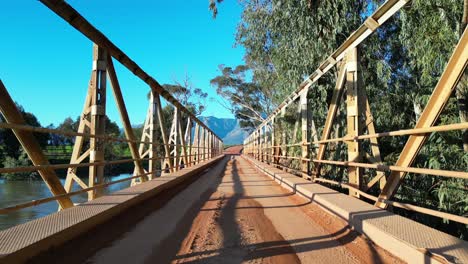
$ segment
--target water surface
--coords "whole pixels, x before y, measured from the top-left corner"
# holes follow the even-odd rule
[[[21,181],[7,181],[0,179],[0,208],[11,206],[18,204],[52,196],[52,195],[46,185],[42,180]],[[57,212],[58,206],[56,201],[51,202],[23,209],[4,215],[0,215],[0,230],[4,229],[23,223]],[[113,192],[119,190],[129,187],[131,180],[111,185],[105,188],[105,193]],[[72,196],[72,201],[75,203],[82,203],[87,201],[87,193],[83,193]],[[114,181],[125,178],[130,177],[130,174],[122,174],[117,176],[108,177],[104,178],[106,182],[110,181]],[[74,191],[80,190],[79,186],[75,183],[73,190]],[[61,179],[62,185],[65,180]],[[86,182],[87,182],[87,179],[82,179]]]

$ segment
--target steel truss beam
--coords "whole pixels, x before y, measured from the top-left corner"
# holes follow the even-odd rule
[[[105,135],[106,86],[107,54],[106,50],[96,45],[93,45],[93,66],[87,94],[78,129],[79,134],[88,131],[90,134]],[[70,162],[70,164],[80,163],[89,157],[89,163],[100,162],[104,161],[104,140],[97,138],[90,138],[88,148],[84,151],[85,144],[84,137],[77,135],[75,142]],[[84,183],[77,175],[75,166],[68,169],[65,185],[65,190],[71,193],[74,182],[78,183],[83,189],[103,183],[104,171],[104,166],[98,165],[89,167],[89,177],[88,184]],[[88,192],[88,200],[91,200],[101,195],[102,189],[96,189]]]
[[[456,87],[467,65],[468,55],[468,35],[466,28],[451,57],[430,98],[415,127],[416,128],[426,128],[434,125]],[[424,143],[427,139],[428,135],[411,135],[405,145],[395,166],[407,167],[411,166]],[[381,200],[389,200],[394,196],[406,173],[393,171],[390,175],[375,205],[385,209],[388,205]]]
[[[30,159],[35,166],[40,165],[49,165],[48,161],[37,141],[33,133],[29,131],[18,129],[12,129],[13,132]],[[19,110],[7,90],[2,81],[0,79],[0,110],[4,118],[7,123],[20,124],[25,125],[26,123]],[[37,170],[49,189],[54,196],[66,194],[66,191],[62,185],[54,170],[45,168]],[[68,208],[74,206],[70,198],[71,197],[62,197],[57,200],[61,208]]]
[[[125,136],[129,140],[128,144],[134,163],[135,169],[134,176],[139,175],[146,175],[146,172],[143,167],[141,163],[141,155],[144,153],[140,153],[135,142],[135,138],[123,97],[116,73],[113,64],[112,59],[109,55],[107,58],[107,74],[110,81],[114,96],[121,119],[123,125]],[[150,147],[152,150],[149,156],[150,160],[150,167],[148,171],[155,173],[155,168],[151,165],[155,164],[155,160],[152,160],[157,146],[152,144]],[[142,176],[139,180],[143,182],[153,177]]]

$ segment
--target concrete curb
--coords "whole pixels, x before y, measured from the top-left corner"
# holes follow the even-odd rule
[[[261,162],[254,160],[242,154],[243,159],[247,160],[258,170],[272,178],[283,187],[300,195],[312,201],[330,213],[343,219],[356,231],[366,236],[375,243],[401,259],[410,263],[468,263],[468,243],[452,236],[393,213],[373,206],[363,201],[351,197],[328,188],[283,171]]]

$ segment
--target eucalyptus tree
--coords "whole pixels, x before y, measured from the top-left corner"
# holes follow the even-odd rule
[[[275,106],[271,99],[275,93],[275,89],[271,86],[260,86],[257,82],[247,80],[246,72],[250,69],[243,65],[240,65],[235,68],[227,67],[220,65],[219,68],[222,74],[210,80],[211,85],[216,87],[217,92],[227,103],[219,102],[225,107],[233,113],[240,122],[241,127],[248,128],[252,128],[257,126],[264,121],[265,117],[273,111]]]
[[[252,68],[253,80],[261,86],[267,86],[274,87],[278,92],[274,99],[277,104],[281,102],[283,98],[297,88],[298,84],[319,65],[321,61],[343,42],[346,38],[361,22],[361,14],[365,7],[364,1],[348,1],[342,0],[320,1],[311,1],[307,0],[295,1],[262,0],[258,1],[241,1],[243,8],[242,20],[238,27],[236,42],[246,49],[245,61],[251,70]]]

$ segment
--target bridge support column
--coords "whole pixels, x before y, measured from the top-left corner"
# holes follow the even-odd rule
[[[204,128],[202,128],[203,134],[203,139],[202,143],[204,144],[202,144],[203,150],[202,161],[205,161],[207,158],[207,148],[208,144],[207,140],[208,136],[208,131]]]
[[[263,157],[264,162],[268,163],[270,160],[270,156],[269,158],[268,152],[270,145],[270,141],[268,139],[268,135],[270,134],[271,128],[270,130],[270,125],[267,123],[265,126],[265,136],[263,142],[264,147],[263,151],[264,159]]]
[[[34,166],[41,165],[49,165],[49,162],[43,153],[40,146],[36,140],[33,133],[25,130],[14,129],[12,130]],[[0,81],[0,110],[7,123],[26,125],[25,121],[13,100],[9,94],[1,80]],[[51,192],[54,196],[66,194],[66,191],[62,185],[54,170],[50,169],[40,169],[38,172]],[[64,197],[57,200],[61,208],[68,208],[74,205],[69,197]]]
[[[266,127],[264,126],[260,128],[259,135],[259,140],[260,144],[259,148],[260,152],[260,161],[263,162],[264,162],[264,147],[265,149],[264,142],[264,136]]]
[[[199,138],[200,132],[200,127],[198,123],[195,123],[194,133],[193,144],[193,154],[194,164],[198,164],[200,159],[200,136]]]
[[[182,130],[181,122],[181,118],[182,112],[180,112],[178,121],[179,125],[178,124],[179,130],[179,135],[180,153],[181,157],[179,163],[179,169],[185,168],[189,165],[188,164],[187,145],[185,139],[185,135]]]
[[[172,147],[172,151],[170,152],[171,158],[173,162],[174,171],[178,171],[182,168],[182,164],[185,167],[187,163],[187,159],[186,146],[180,120],[181,119],[180,114],[181,116],[180,110],[176,107],[174,107],[174,111],[173,120],[171,127],[169,139],[169,143]]]
[[[346,101],[347,105],[347,136],[358,136],[362,134],[362,120],[363,107],[362,88],[360,84],[359,75],[358,51],[355,47],[347,54],[347,66],[346,81],[347,91],[346,95],[347,97]],[[361,162],[362,158],[361,141],[347,141],[348,153],[348,161],[355,162]],[[361,189],[363,169],[358,167],[348,166],[348,170],[349,184],[358,189]],[[349,189],[349,194],[355,197],[359,197],[359,194],[355,191]]]
[[[211,157],[211,152],[212,148],[211,150],[212,144],[212,136],[211,132],[208,132],[207,135],[207,159],[210,159]]]
[[[94,60],[96,64],[94,65],[91,89],[91,105],[90,109],[91,115],[91,126],[90,128],[91,134],[101,135],[105,135],[106,103],[106,83],[107,51],[96,45],[94,45]],[[104,153],[105,141],[97,138],[90,138],[90,163],[104,161]],[[98,165],[96,166],[90,166],[89,171],[89,187],[93,187],[95,185],[103,183],[104,171],[104,165]],[[104,189],[100,188],[93,191],[89,192],[89,199],[93,199],[102,195]]]
[[[341,100],[343,96],[345,80],[346,80],[346,64],[345,62],[340,65],[340,69],[338,75],[330,105],[329,106],[325,123],[322,132],[321,140],[325,140],[329,139],[333,124],[333,122],[336,116]],[[316,159],[320,161],[325,156],[325,152],[327,143],[320,143],[317,153]],[[321,173],[321,168],[322,164],[319,162],[314,162],[314,171],[312,174],[312,180],[315,177],[319,177]]]
[[[158,156],[157,135],[158,119],[159,119],[157,115],[158,109],[161,105],[159,100],[159,95],[155,96],[152,91],[150,94],[150,102],[149,107],[150,112],[148,117],[150,118],[149,125],[149,133],[151,137],[150,140],[151,145],[148,145],[149,153],[148,172],[150,172],[150,180],[158,176],[157,172],[158,168],[158,163],[160,163],[161,170],[162,172],[162,168],[163,160],[157,160]],[[164,131],[163,137],[163,142],[167,141]],[[162,132],[166,129],[163,126],[159,125]]]
[[[286,164],[287,166],[288,158],[287,160],[288,153],[287,140],[287,136],[286,131],[287,127],[285,124],[284,119],[286,112],[286,107],[284,107],[281,109],[281,113],[282,121],[281,119],[282,124],[281,131],[282,131],[281,138],[281,152],[280,156],[284,156],[281,158],[279,158],[279,161],[284,161],[281,167],[282,170],[287,171]]]
[[[158,110],[160,106],[159,95],[154,95],[154,93],[150,91],[150,101],[142,131],[141,139],[140,140],[141,142],[139,146],[138,152],[141,159],[148,157],[149,158],[148,167],[148,172],[152,172],[150,175],[149,179],[151,179],[158,176],[157,171],[158,170],[157,166],[158,162],[157,157],[158,157],[157,152],[158,150],[156,142],[157,137],[158,115]],[[162,136],[163,138],[163,142],[167,142],[164,129],[162,129],[164,133]],[[165,159],[161,159],[161,171],[164,167],[164,163]],[[132,185],[137,184],[137,179],[132,180]],[[134,175],[139,171],[135,170]],[[160,127],[162,122],[161,121],[159,125]]]
[[[217,154],[217,139],[214,133],[213,136],[213,142],[212,151],[213,149],[212,154],[212,158],[216,156]]]
[[[276,150],[275,143],[275,120],[274,116],[271,120],[271,147],[270,151],[269,151],[271,155],[270,160],[270,161],[274,166],[275,162],[275,148]]]
[[[302,125],[301,134],[302,139],[301,154],[301,173],[303,178],[308,179],[309,177],[309,167],[310,161],[306,160],[309,156],[309,148],[307,144],[309,139],[308,135],[309,119],[309,112],[307,100],[308,88],[301,93],[300,98],[301,120]]]
[[[258,159],[257,152],[257,131],[256,129],[253,133],[253,151],[254,153],[253,152],[254,159]]]
[[[211,158],[209,159],[213,158],[213,143],[214,137],[213,133],[210,132],[209,134],[210,138],[209,142],[210,142],[209,150],[210,152],[209,158]]]
[[[204,127],[200,127],[200,157],[199,161],[202,162],[205,160],[205,156],[206,150],[205,146],[206,132]]]
[[[186,146],[185,148],[186,150],[186,158],[187,162],[186,166],[188,167],[192,166],[192,133],[191,135],[192,127],[192,121],[190,117],[188,117],[187,122],[185,134],[184,138]]]
[[[212,136],[211,132],[208,132],[207,135],[207,159],[210,159],[211,157],[211,152],[212,140]]]
[[[257,135],[257,158],[260,162],[261,160],[262,155],[262,150],[261,133],[261,129],[262,128],[258,129],[257,133],[256,137]]]
[[[165,122],[163,114],[162,106],[159,94],[157,94],[151,89],[150,96],[150,105],[152,113],[151,117],[153,121],[153,127],[154,127],[157,119],[163,143],[164,158],[160,160],[161,166],[161,175],[173,171],[172,161],[170,158],[170,151],[169,140],[165,128]],[[155,146],[156,141],[155,137],[152,138],[152,142]],[[156,152],[152,158],[156,158],[157,156]],[[150,165],[154,168],[153,164]],[[158,162],[155,159],[154,162]]]
[[[212,140],[211,138],[211,145],[212,143],[210,150],[211,148],[211,157],[212,159],[215,155],[214,156],[215,152],[214,145],[215,141],[215,137],[214,133],[211,133]]]
[[[259,146],[258,151],[259,149],[259,155],[258,159],[262,162],[263,162],[263,127],[260,127],[258,133],[258,138]]]
[[[87,95],[80,121],[78,132],[83,134],[87,130],[91,135],[105,136],[105,121],[106,117],[105,113],[106,103],[106,81],[107,53],[104,49],[94,44],[93,49],[93,67]],[[104,139],[94,137],[89,139],[89,149],[83,152],[84,138],[81,136],[77,136],[75,142],[71,158],[70,163],[80,163],[88,157],[90,163],[100,162],[104,161]],[[89,167],[89,178],[87,186],[76,174],[76,168],[68,168],[67,177],[65,183],[65,188],[68,193],[72,190],[73,182],[77,182],[82,188],[92,187],[103,182],[104,170],[104,165],[93,165]],[[88,201],[97,197],[102,193],[102,189],[96,189],[88,192]]]
[[[212,142],[211,150],[212,150],[211,154],[211,158],[214,158],[216,155],[216,138],[214,133],[212,133],[212,138],[211,142]]]
[[[253,151],[252,155],[254,159],[257,159],[257,139],[256,135],[257,131],[255,130],[252,134],[252,153]]]

